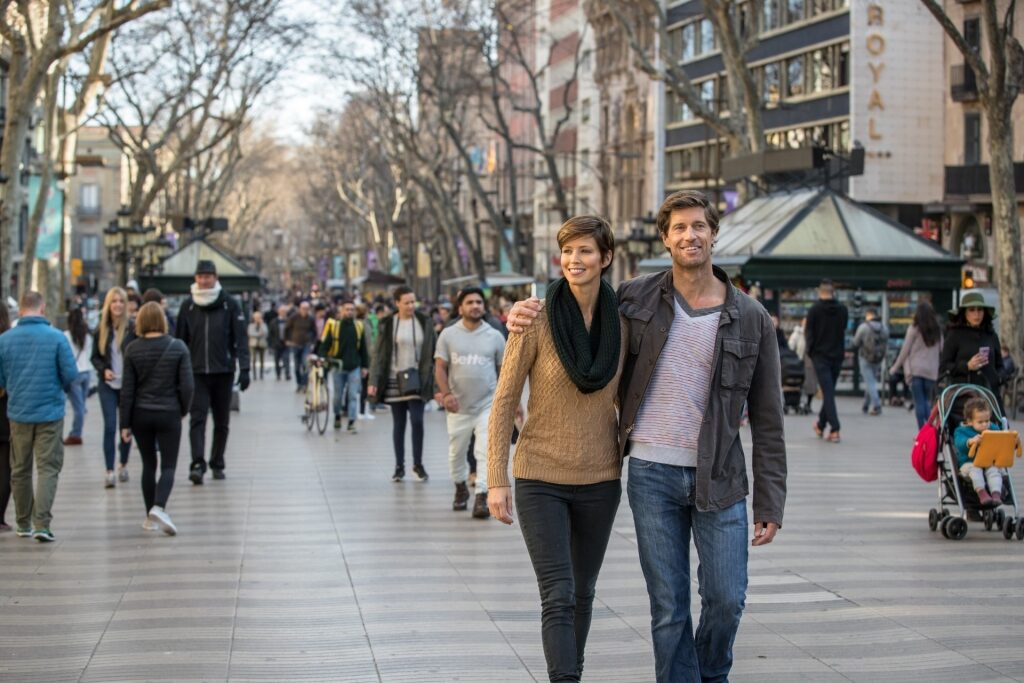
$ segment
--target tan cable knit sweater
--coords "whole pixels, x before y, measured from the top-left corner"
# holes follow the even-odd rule
[[[513,476],[518,479],[533,479],[555,484],[584,485],[618,479],[621,475],[621,461],[618,454],[616,398],[628,339],[625,321],[621,321],[622,341],[619,364],[616,375],[602,390],[585,395],[574,385],[561,364],[544,310],[524,334],[510,334],[489,421],[488,468],[488,485],[492,488],[510,486],[508,475],[509,445],[516,411],[528,375],[531,388],[528,406],[528,416],[517,443],[513,465]]]

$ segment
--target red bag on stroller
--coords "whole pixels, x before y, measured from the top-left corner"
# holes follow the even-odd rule
[[[927,422],[923,425],[915,439],[911,454],[911,464],[920,477],[927,482],[934,482],[938,477],[937,459],[939,434],[936,426],[938,411],[937,403],[933,408]]]

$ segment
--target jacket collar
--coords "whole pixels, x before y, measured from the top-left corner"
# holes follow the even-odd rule
[[[739,308],[737,299],[738,293],[735,287],[724,270],[718,266],[712,265],[712,269],[715,276],[726,285],[727,291],[721,320],[723,323],[728,322],[733,318],[739,318]],[[674,292],[673,275],[671,267],[663,275],[660,286],[661,286],[663,298],[671,304]]]
[[[33,315],[35,316],[26,316],[18,319],[18,326],[36,324],[49,326],[50,324],[49,320],[43,316]]]

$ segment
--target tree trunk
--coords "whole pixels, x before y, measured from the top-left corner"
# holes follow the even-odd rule
[[[1013,158],[1013,134],[1010,104],[994,98],[985,109],[989,131],[989,170],[993,210],[992,225],[995,238],[995,281],[999,294],[999,333],[1001,346],[1008,350],[1018,362],[1023,358],[1021,317],[1023,305],[1021,269],[1022,265],[1020,220],[1017,206]]]
[[[7,177],[2,208],[2,237],[0,241],[0,296],[5,301],[12,294],[11,283],[13,272],[13,259],[19,227],[21,203],[20,168],[20,160],[23,149],[22,143],[28,131],[28,120],[17,109],[8,109],[6,122],[4,128],[4,144],[0,156],[0,173]]]
[[[43,122],[44,148],[41,159],[43,169],[33,211],[29,219],[22,262],[19,275],[18,292],[19,296],[32,287],[33,274],[37,260],[36,255],[38,240],[49,198],[54,166],[54,146],[57,100],[57,88],[59,81],[59,72],[50,76],[47,83],[44,104],[44,118]]]

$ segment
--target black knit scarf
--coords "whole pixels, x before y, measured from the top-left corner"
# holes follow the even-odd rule
[[[560,360],[569,377],[582,393],[590,393],[603,389],[617,373],[621,345],[619,320],[616,294],[610,285],[602,279],[599,296],[590,331],[586,327],[581,310],[565,279],[561,278],[550,284],[546,294],[546,306],[553,339]]]

